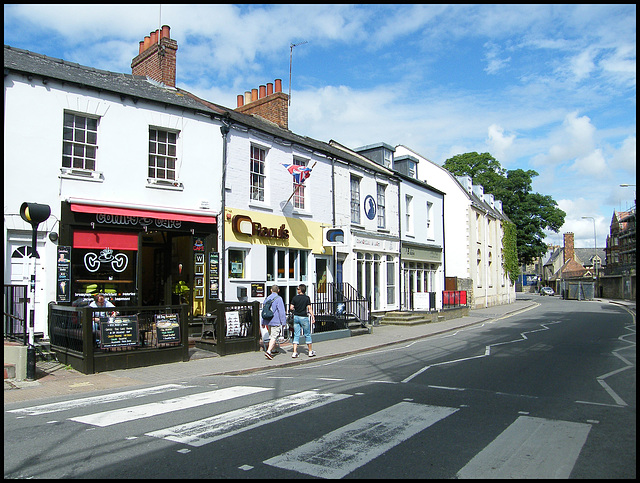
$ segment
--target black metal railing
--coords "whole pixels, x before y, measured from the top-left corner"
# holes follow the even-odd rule
[[[324,331],[348,328],[349,321],[354,321],[364,326],[370,322],[371,313],[370,306],[370,302],[363,296],[352,286],[345,282],[341,283],[329,282],[330,283],[314,284],[314,301],[312,305],[316,319],[316,325],[315,329],[319,332]]]
[[[24,345],[28,345],[27,314],[27,293],[28,285],[18,285],[4,284],[4,316],[3,335],[4,339],[21,341]]]

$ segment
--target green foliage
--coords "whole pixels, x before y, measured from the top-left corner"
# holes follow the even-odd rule
[[[473,152],[455,156],[445,161],[443,167],[456,176],[468,175],[472,177],[474,184],[482,185],[485,193],[490,193],[503,202],[503,211],[515,225],[517,240],[517,256],[520,264],[529,264],[546,251],[545,237],[544,230],[550,230],[557,233],[563,225],[566,214],[557,207],[557,203],[551,197],[532,192],[532,179],[539,174],[533,170],[505,170],[495,158],[488,153],[480,154]]]
[[[512,223],[506,220],[503,223],[503,231],[504,233],[502,241],[503,249],[503,267],[513,285],[515,283],[520,272],[519,268],[517,248],[517,235],[516,226]]]

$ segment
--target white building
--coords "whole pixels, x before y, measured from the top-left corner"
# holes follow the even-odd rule
[[[210,109],[176,89],[170,76],[161,83],[142,76],[108,72],[4,46],[4,198],[5,284],[28,284],[32,271],[25,247],[30,245],[31,227],[21,219],[18,212],[23,201],[50,205],[51,217],[39,226],[36,287],[35,332],[47,333],[46,315],[48,302],[69,303],[102,290],[116,305],[169,304],[180,297],[175,286],[185,284],[190,290],[194,312],[203,312],[207,294],[194,290],[204,283],[194,264],[217,250],[217,216],[220,211],[222,137],[220,133],[222,111]],[[148,63],[158,62],[158,48],[164,48],[168,59],[177,49],[166,26],[162,39],[134,59],[138,69],[152,68]]]
[[[419,159],[409,155],[395,156],[394,148],[383,142],[358,148],[355,150],[380,165],[392,168],[399,181],[398,205],[398,232],[400,239],[400,253],[399,262],[400,266],[399,301],[401,310],[442,310],[442,292],[444,288],[444,226],[443,215],[444,193],[423,182],[418,179]]]
[[[444,210],[444,252],[445,290],[466,290],[468,298],[467,302],[471,308],[479,308],[515,302],[515,288],[504,270],[502,240],[504,234],[503,221],[509,219],[502,211],[502,203],[490,194],[485,194],[482,186],[474,185],[469,177],[456,178],[450,172],[402,144],[395,147],[395,157],[410,156],[419,160],[420,175],[429,185],[434,186],[445,193]]]
[[[358,293],[371,302],[371,311],[376,312],[398,310],[400,289],[399,269],[400,257],[400,238],[398,198],[399,194],[399,179],[392,170],[369,159],[332,140],[329,144],[343,152],[336,161],[334,174],[335,196],[335,227],[343,229],[345,234],[345,244],[336,247],[336,281],[348,283],[357,289]]]

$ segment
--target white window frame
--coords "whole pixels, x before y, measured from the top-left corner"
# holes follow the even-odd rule
[[[351,174],[350,181],[350,193],[351,223],[356,224],[361,224],[360,213],[360,186],[361,178]]]
[[[260,146],[252,143],[250,146],[250,195],[249,200],[254,201],[265,202],[266,173],[265,168],[266,159],[268,150],[264,146]]]
[[[179,179],[178,158],[178,145],[180,132],[178,131],[156,126],[149,126],[148,147],[147,180],[148,184],[153,185],[182,188],[182,184]]]
[[[385,210],[386,200],[386,185],[379,183],[377,185],[377,223],[379,229],[386,229],[386,214]]]

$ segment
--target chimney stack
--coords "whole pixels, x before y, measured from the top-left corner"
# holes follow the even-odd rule
[[[170,27],[165,24],[162,28],[152,32],[141,41],[139,47],[139,53],[132,61],[131,67],[133,75],[137,75],[146,76],[169,87],[175,87],[176,79],[176,54],[178,47],[176,40],[170,39]]]
[[[574,242],[574,233],[569,232],[564,234],[564,263],[565,263],[572,259],[575,259]]]
[[[253,89],[237,96],[237,106],[236,111],[247,114],[259,116],[276,124],[283,129],[288,129],[288,95],[282,92],[282,79],[275,79],[275,92],[273,83],[269,83],[259,86],[259,89]]]

